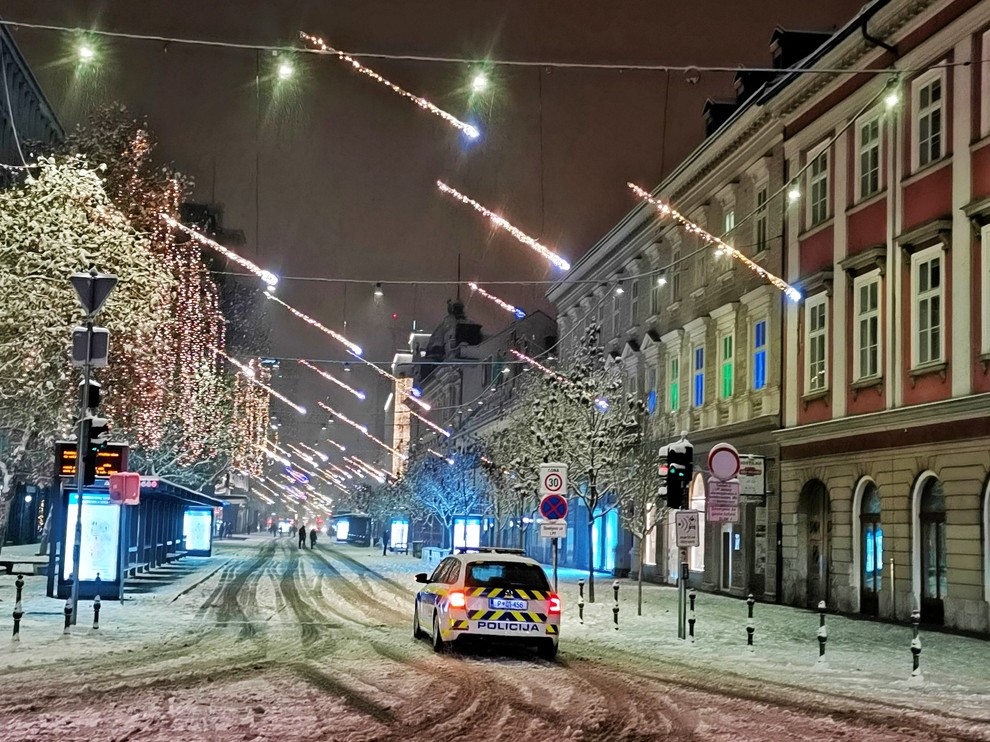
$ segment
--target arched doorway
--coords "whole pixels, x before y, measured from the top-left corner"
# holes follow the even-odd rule
[[[806,560],[806,604],[810,607],[815,607],[821,601],[828,601],[829,538],[831,527],[827,487],[818,479],[808,481],[801,490],[799,501],[799,515],[803,524]]]
[[[883,531],[881,521],[881,502],[879,489],[873,481],[866,481],[860,498],[859,519],[860,523],[859,546],[861,555],[860,564],[860,613],[877,616],[879,607],[879,595],[881,591],[884,565],[883,548]]]
[[[940,625],[944,623],[944,599],[947,589],[946,501],[942,484],[938,478],[932,475],[924,478],[916,489],[917,517],[916,522],[915,553],[918,558],[915,574],[920,583],[920,604],[922,623]]]

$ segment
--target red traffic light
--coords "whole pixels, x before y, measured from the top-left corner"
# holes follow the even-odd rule
[[[669,466],[666,464],[660,464],[658,469],[660,477],[667,477],[669,472]]]

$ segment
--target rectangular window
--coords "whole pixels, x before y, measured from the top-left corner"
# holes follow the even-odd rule
[[[656,367],[651,365],[646,370],[646,407],[648,414],[653,414],[657,408],[657,371]]]
[[[733,393],[733,354],[734,336],[730,334],[722,337],[721,346],[721,380],[720,390],[722,399],[727,399],[731,397]]]
[[[679,302],[681,298],[681,273],[680,254],[680,250],[674,250],[672,253],[672,264],[670,280],[671,292],[671,303]]]
[[[613,294],[612,319],[612,328],[611,337],[618,336],[621,332],[621,295],[617,292]]]
[[[827,296],[822,296],[807,300],[805,305],[806,317],[806,338],[807,368],[806,391],[810,393],[827,389]]]
[[[758,390],[763,389],[766,385],[767,347],[767,320],[760,320],[753,324],[753,389]]]
[[[768,208],[768,189],[765,185],[757,192],[756,201],[756,208],[755,238],[757,252],[761,252],[767,249],[768,239],[768,223],[769,219]]]
[[[729,244],[734,245],[735,214],[734,210],[725,210],[723,217],[723,240]]]
[[[936,70],[916,81],[914,100],[915,108],[915,165],[921,168],[941,158],[943,153],[943,79],[941,70]]]
[[[873,378],[880,375],[880,319],[879,300],[880,280],[878,272],[855,279],[854,284],[855,348],[854,365],[854,376],[856,380]]]
[[[914,331],[914,355],[915,366],[942,361],[942,291],[941,272],[942,252],[940,247],[935,247],[912,255],[912,284],[914,295],[913,307]]]
[[[629,326],[632,327],[637,324],[639,311],[639,279],[633,279],[631,287],[630,314],[630,321]]]
[[[655,316],[659,314],[660,310],[661,289],[663,278],[659,277],[655,279],[651,279],[652,283],[650,301],[650,312],[651,316]]]
[[[597,324],[600,336],[599,340],[604,340],[606,329],[604,325],[605,309],[605,300],[601,299],[597,309]]]
[[[704,403],[705,361],[705,351],[704,346],[696,346],[694,350],[693,387],[693,407],[701,407]]]
[[[828,149],[826,148],[816,154],[812,155],[811,164],[809,171],[809,226],[815,226],[827,220],[829,214]]]
[[[668,379],[669,397],[669,407],[670,411],[677,411],[679,407],[679,358],[674,357],[669,360],[669,375]]]
[[[875,116],[859,124],[858,135],[859,198],[864,199],[879,192],[880,188],[880,118]]]

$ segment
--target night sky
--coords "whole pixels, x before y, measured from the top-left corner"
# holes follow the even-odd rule
[[[272,54],[134,40],[104,39],[98,70],[77,74],[73,35],[12,28],[19,45],[67,129],[106,102],[119,101],[148,122],[160,141],[159,156],[196,180],[192,199],[224,206],[226,227],[246,234],[245,255],[283,277],[278,296],[324,323],[363,345],[368,360],[387,361],[406,343],[413,320],[430,331],[442,317],[455,287],[391,282],[453,280],[460,253],[463,279],[477,282],[555,279],[561,274],[511,237],[492,233],[483,217],[435,191],[438,177],[496,210],[574,263],[634,205],[624,183],[630,179],[651,188],[700,142],[704,131],[701,110],[706,97],[731,98],[732,73],[703,72],[697,85],[689,85],[681,73],[529,67],[492,69],[490,91],[472,98],[469,65],[365,59],[369,67],[483,130],[477,142],[330,57],[302,56],[291,84],[278,83]],[[788,0],[664,2],[659,0],[569,1],[394,0],[190,2],[184,1],[5,0],[3,20],[277,46],[298,45],[298,30],[308,31],[347,51],[574,62],[768,66],[768,41],[774,26],[832,30],[855,14],[862,0],[797,3]],[[313,410],[315,397],[333,396],[331,404],[381,433],[386,387],[370,369],[356,368],[348,380],[370,393],[363,405],[291,362],[278,384]],[[277,307],[272,307],[274,356],[345,360],[341,347]],[[519,307],[549,311],[541,286],[490,286],[490,290]],[[511,316],[464,290],[469,315],[494,333],[506,326]],[[285,437],[315,444],[326,416],[313,413]],[[370,285],[303,281],[291,277],[366,279],[383,282],[386,297],[376,302]],[[380,451],[347,432],[335,437],[374,458]],[[288,425],[295,412],[272,408]]]

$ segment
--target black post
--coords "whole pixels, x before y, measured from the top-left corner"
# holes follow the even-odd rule
[[[616,579],[612,585],[614,595],[613,616],[614,625],[616,630],[618,630],[618,624],[619,606],[618,599],[620,583]]]
[[[911,646],[913,665],[911,676],[911,680],[918,682],[923,681],[923,676],[920,667],[921,642],[919,633],[921,616],[919,611],[916,608],[911,615],[913,630],[913,636]]]
[[[755,600],[752,594],[750,593],[747,598],[746,602],[748,607],[747,634],[747,645],[753,648],[754,642],[755,625],[753,617],[753,611]]]
[[[817,637],[819,644],[819,656],[818,663],[825,663],[825,650],[827,639],[827,628],[825,622],[825,615],[826,605],[825,601],[819,601],[818,607],[820,618],[820,625],[817,633]]]
[[[98,631],[99,627],[99,617],[101,605],[101,600],[99,595],[96,595],[94,599],[93,605],[94,611],[94,616],[93,629]]]
[[[584,589],[585,581],[583,577],[578,580],[579,594],[578,608],[579,612],[579,620],[583,625],[583,612],[585,603],[584,598]]]
[[[689,594],[689,620],[688,618],[690,640],[693,644],[695,636],[695,624],[696,620],[695,613],[695,607],[696,593],[694,589],[692,589]]]
[[[14,623],[12,641],[19,641],[20,622],[23,616],[22,601],[22,591],[24,583],[23,576],[19,574],[15,583],[16,593],[16,598],[13,613]]]
[[[70,596],[66,601],[64,608],[65,621],[64,626],[63,635],[69,635],[71,622],[73,617],[73,602]]]

